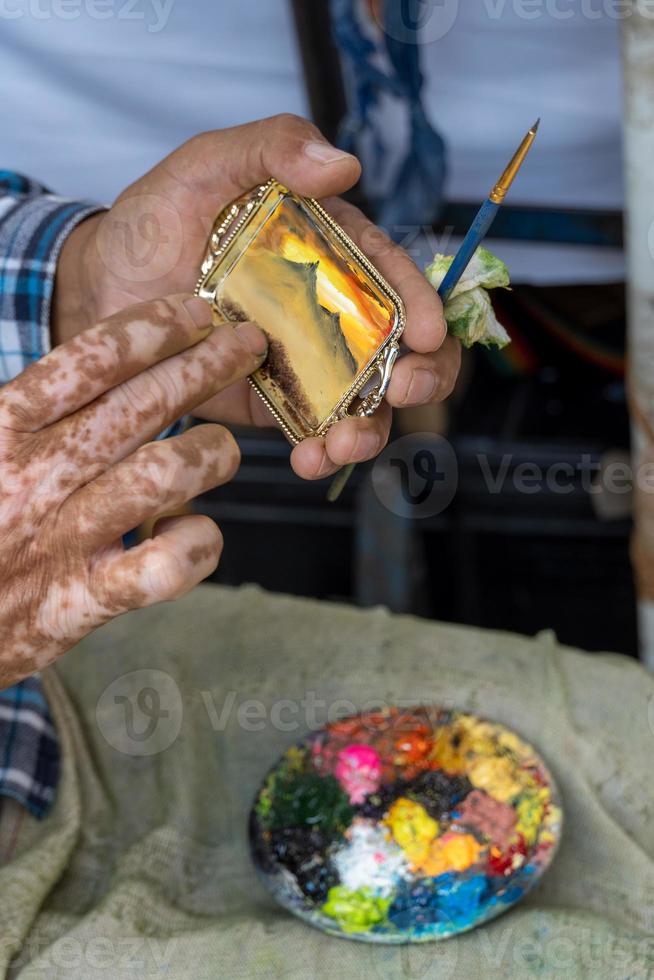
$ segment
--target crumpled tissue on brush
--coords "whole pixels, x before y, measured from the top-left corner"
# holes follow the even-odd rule
[[[510,342],[510,338],[503,326],[497,320],[487,290],[494,288],[509,288],[510,279],[507,265],[481,246],[476,252],[463,275],[447,301],[444,310],[449,332],[460,339],[463,345],[468,348],[475,343],[503,348]],[[437,290],[441,284],[454,258],[437,253],[433,261],[425,270],[426,277]]]

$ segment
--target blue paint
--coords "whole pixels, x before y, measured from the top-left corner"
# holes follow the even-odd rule
[[[512,904],[518,901],[524,893],[524,888],[517,885],[513,885],[497,896],[497,900],[505,904]]]
[[[418,932],[428,928],[432,930],[435,925],[442,925],[444,931],[450,931],[453,924],[460,928],[476,923],[484,911],[484,907],[495,903],[492,886],[496,880],[480,873],[466,877],[453,873],[447,873],[434,878],[427,878],[414,885],[406,884],[402,885],[388,913],[389,920],[400,929],[411,929]]]
[[[454,873],[448,873],[433,880],[435,885],[438,890],[439,898],[443,911],[458,922],[462,920],[472,922],[478,918],[480,907],[487,902],[489,891],[489,877],[483,874],[473,875],[467,878]]]
[[[508,887],[503,879],[497,878],[492,879],[495,885],[494,892],[490,900],[489,905],[511,905],[520,900],[533,884],[538,870],[535,864],[527,863],[514,874]]]

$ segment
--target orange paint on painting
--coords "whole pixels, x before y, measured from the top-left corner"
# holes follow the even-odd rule
[[[331,313],[339,314],[341,328],[349,348],[360,369],[367,364],[373,354],[389,335],[392,325],[393,311],[390,302],[379,294],[374,283],[362,280],[344,258],[333,252],[318,233],[303,222],[301,229],[289,223],[289,204],[279,209],[262,231],[256,246],[264,245],[291,262],[317,264],[317,284],[318,303]]]

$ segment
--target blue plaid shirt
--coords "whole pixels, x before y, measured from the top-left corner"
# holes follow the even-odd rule
[[[44,187],[13,172],[0,171],[0,384],[16,376],[32,361],[41,357],[50,350],[50,308],[57,260],[66,238],[81,220],[101,210],[97,205],[69,202],[50,194]],[[36,675],[0,693],[0,795],[15,798],[39,819],[45,815],[53,801],[58,780],[60,760],[56,733],[39,677]]]

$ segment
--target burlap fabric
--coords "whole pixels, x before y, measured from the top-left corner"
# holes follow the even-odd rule
[[[0,975],[21,978],[208,978],[445,978],[544,977],[654,977],[654,679],[633,661],[613,655],[588,655],[562,647],[547,633],[532,639],[395,617],[380,609],[366,611],[266,594],[254,588],[231,590],[203,586],[178,603],[129,615],[84,641],[45,676],[65,754],[63,776],[53,813],[40,825],[9,802],[0,813]],[[247,854],[247,813],[263,774],[287,746],[324,720],[379,703],[437,703],[459,707],[508,724],[539,748],[559,782],[566,818],[562,847],[544,882],[519,906],[484,928],[445,942],[419,947],[377,947],[326,937],[278,908],[256,879]]]

